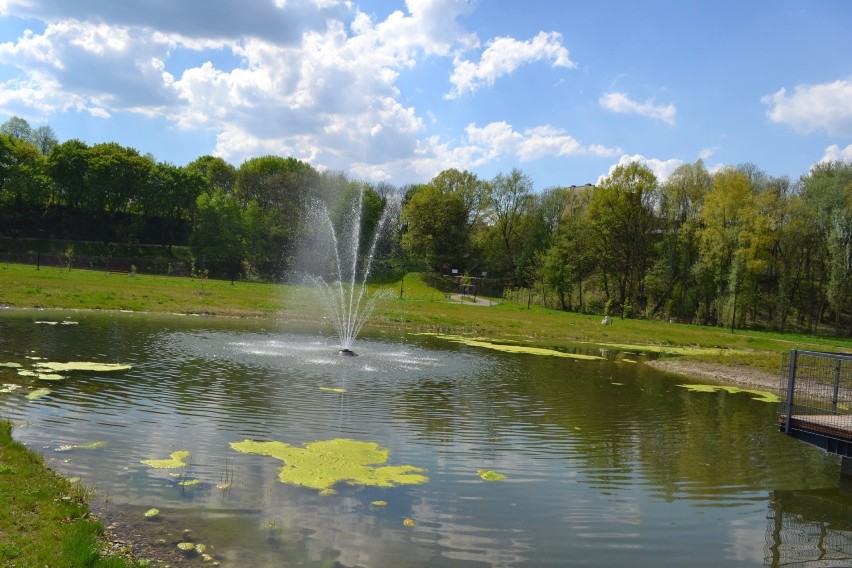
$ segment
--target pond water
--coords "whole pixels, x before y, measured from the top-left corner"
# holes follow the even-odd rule
[[[0,363],[19,363],[19,368],[0,366],[0,384],[22,386],[0,393],[0,415],[13,420],[15,437],[43,455],[51,466],[67,477],[78,477],[97,492],[92,505],[108,518],[120,518],[155,545],[171,549],[184,540],[202,544],[222,566],[461,567],[567,566],[588,567],[848,566],[852,557],[852,500],[840,485],[838,460],[780,434],[774,429],[776,406],[741,393],[693,392],[680,386],[688,382],[612,353],[597,361],[503,352],[455,343],[440,337],[383,332],[364,335],[354,345],[360,357],[338,357],[334,339],[276,322],[116,314],[5,311],[0,314]],[[280,458],[237,451],[230,444],[245,440],[278,441],[295,446],[339,438],[373,442],[389,451],[387,465],[423,468],[427,483],[390,487],[337,483],[332,493],[279,481]],[[123,371],[69,371],[61,382],[21,376],[40,360],[131,364]],[[141,461],[167,458],[178,450],[191,452],[182,467],[158,470]],[[482,479],[480,469],[507,476],[495,482]],[[31,400],[26,396],[39,387],[51,392]],[[196,554],[187,565],[208,565]],[[153,507],[160,511],[154,518],[143,516]]]

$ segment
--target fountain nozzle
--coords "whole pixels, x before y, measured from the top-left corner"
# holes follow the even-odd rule
[[[353,357],[358,355],[353,351],[352,350],[347,348],[344,348],[339,350],[339,355],[344,356],[348,356]]]

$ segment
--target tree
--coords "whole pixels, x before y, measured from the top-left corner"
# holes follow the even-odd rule
[[[49,155],[53,148],[58,144],[58,140],[54,131],[49,125],[42,125],[32,131],[31,140],[34,146],[35,146],[45,155]]]
[[[668,314],[688,319],[695,315],[698,304],[703,294],[713,294],[715,290],[703,291],[693,269],[698,259],[698,239],[696,233],[700,225],[699,213],[705,196],[712,184],[712,178],[705,168],[702,161],[698,160],[695,164],[685,164],[677,168],[659,189],[659,214],[661,237],[656,244],[656,260],[646,276],[645,283],[649,296],[656,299],[650,310],[650,315],[655,315],[665,304]]]
[[[657,181],[653,173],[647,166],[633,162],[618,167],[594,189],[587,213],[595,238],[596,251],[603,274],[607,299],[612,298],[608,282],[615,281],[618,305],[642,306],[646,301],[641,287],[647,270],[651,263],[656,226],[653,208],[657,194]]]
[[[741,236],[747,218],[754,209],[749,178],[744,172],[731,168],[726,168],[713,175],[713,187],[705,197],[700,215],[702,226],[698,233],[701,253],[701,267],[712,280],[716,288],[715,300],[707,317],[716,322],[721,324],[726,305],[731,313],[730,320],[734,322],[743,260],[737,255]]]
[[[191,221],[197,198],[204,190],[205,182],[199,173],[167,163],[157,163],[150,169],[144,189],[138,200],[141,215],[147,218],[149,223],[158,219],[162,220],[169,247],[174,243],[181,225],[187,224]]]
[[[190,173],[195,173],[201,176],[206,185],[206,191],[211,192],[219,190],[225,193],[233,193],[236,180],[237,172],[236,168],[221,158],[207,155],[198,158],[186,166],[186,170]]]
[[[14,115],[0,126],[0,134],[4,134],[16,139],[32,142],[32,129],[28,122],[24,119]]]
[[[410,191],[403,209],[402,218],[405,229],[402,238],[402,246],[410,256],[426,262],[432,270],[439,272],[452,268],[467,269],[465,265],[467,213],[463,199],[458,193],[444,193],[431,183],[415,187]]]
[[[245,256],[247,239],[249,233],[248,224],[241,205],[235,196],[217,190],[211,193],[201,193],[196,200],[196,219],[190,239],[190,246],[193,253],[205,266],[218,264],[223,266],[227,274],[233,282],[240,272],[241,263]]]
[[[92,199],[89,193],[88,179],[90,147],[81,141],[76,139],[72,139],[55,146],[51,151],[47,159],[48,170],[56,186],[58,205],[66,205],[73,209],[80,209]]]
[[[815,213],[810,219],[813,232],[819,240],[823,262],[822,279],[825,283],[825,300],[834,313],[835,322],[839,324],[845,313],[852,308],[852,162],[827,162],[818,164],[801,180],[801,191],[802,199],[808,209]],[[852,334],[852,314],[849,314],[849,329]],[[819,316],[821,320],[822,307]]]
[[[533,186],[531,178],[518,169],[513,169],[509,175],[498,174],[490,183],[490,192],[487,215],[490,228],[488,239],[491,245],[489,249],[491,265],[505,277],[517,277],[516,269],[519,265],[519,254],[521,247],[521,222],[530,205]]]

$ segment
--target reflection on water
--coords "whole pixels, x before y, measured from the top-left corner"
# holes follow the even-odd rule
[[[111,314],[71,314],[78,325],[36,325],[35,320],[62,319],[66,314],[0,313],[0,362],[16,362],[29,369],[35,356],[55,361],[91,361],[132,364],[130,371],[114,373],[71,373],[65,381],[50,383],[51,394],[31,402],[25,394],[44,381],[19,375],[16,368],[0,367],[0,382],[24,387],[0,396],[0,413],[14,420],[16,438],[44,454],[49,464],[67,476],[78,476],[97,491],[96,508],[111,519],[119,518],[156,545],[171,550],[184,539],[203,543],[224,566],[632,566],[761,566],[773,553],[781,561],[795,549],[817,557],[826,540],[808,538],[790,546],[767,544],[767,511],[781,511],[778,495],[837,485],[838,460],[775,432],[775,406],[730,393],[694,393],[678,387],[680,380],[617,358],[589,361],[488,351],[431,337],[376,333],[358,341],[358,358],[339,358],[335,339],[269,322]],[[245,439],[278,440],[294,445],[340,437],[376,442],[390,451],[389,464],[407,464],[428,470],[429,484],[388,488],[338,485],[334,496],[278,482],[279,459],[236,452],[228,444]],[[182,469],[152,469],[141,460],[163,459],[179,449],[192,452]],[[504,481],[483,481],[476,473],[485,468],[508,476]],[[814,522],[831,513],[828,504],[815,504]],[[145,520],[142,513],[153,506],[162,512],[155,520]],[[782,518],[782,536],[794,528],[788,514]]]
[[[852,486],[842,486],[838,488],[792,491],[774,491],[770,497],[765,554],[767,567],[797,567],[844,568],[852,566]]]

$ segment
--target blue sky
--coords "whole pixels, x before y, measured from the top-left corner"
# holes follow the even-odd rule
[[[852,3],[845,0],[646,0],[642,1],[538,0],[182,0],[0,0],[0,120],[19,115],[35,126],[50,124],[61,141],[76,137],[90,144],[114,141],[180,166],[206,154],[218,155],[237,166],[248,158],[269,154],[294,156],[322,169],[338,170],[358,179],[402,185],[427,181],[445,168],[467,169],[486,179],[518,167],[531,177],[537,189],[594,183],[621,162],[642,161],[664,180],[678,165],[702,159],[710,169],[750,162],[771,175],[796,179],[820,160],[852,160]]]

